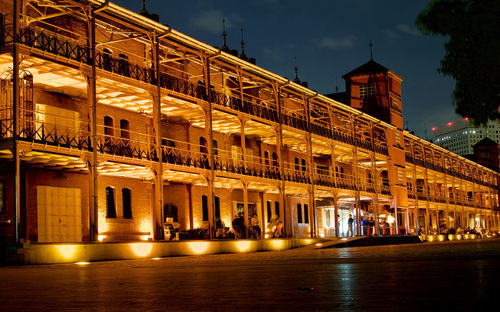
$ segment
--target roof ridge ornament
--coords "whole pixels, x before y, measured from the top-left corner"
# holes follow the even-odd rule
[[[248,58],[245,53],[244,49],[245,45],[244,38],[244,31],[242,26],[241,29],[241,47],[241,51],[240,58],[246,61],[248,60]]]
[[[370,60],[373,61],[373,56],[372,49],[373,45],[371,39],[369,44],[370,50]]]
[[[228,52],[229,50],[228,46],[227,45],[226,38],[227,40],[227,35],[225,25],[225,19],[223,16],[222,21],[223,29],[222,33],[223,41],[223,45],[221,49],[223,51]]]

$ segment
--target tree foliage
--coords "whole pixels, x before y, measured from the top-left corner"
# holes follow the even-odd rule
[[[416,25],[423,34],[430,35],[443,35],[449,39],[445,44],[446,53],[437,71],[453,78],[456,82],[453,98],[457,113],[464,117],[468,117],[476,124],[484,124],[489,120],[500,119],[500,0],[432,0],[416,19]]]

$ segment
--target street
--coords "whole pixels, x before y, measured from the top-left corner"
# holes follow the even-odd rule
[[[0,267],[0,295],[2,311],[186,311],[382,311],[476,310],[491,304],[498,305],[498,286],[500,274],[500,239],[348,248],[317,249],[316,246],[278,252],[265,252],[246,254],[228,254],[140,260],[97,262],[86,264],[75,264],[5,267]]]

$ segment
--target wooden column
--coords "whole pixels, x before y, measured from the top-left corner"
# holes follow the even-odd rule
[[[285,190],[286,186],[285,180],[284,161],[284,152],[282,139],[283,135],[283,130],[282,123],[283,125],[282,107],[280,89],[287,84],[281,86],[274,84],[273,87],[273,91],[275,99],[276,104],[278,108],[278,113],[279,123],[277,131],[277,147],[278,149],[277,154],[279,159],[280,173],[281,182],[280,193],[280,209],[284,210],[280,219],[282,218],[283,224],[283,231],[285,238],[290,234],[293,238],[293,226],[290,226],[290,231],[289,233],[286,221],[286,194]]]
[[[311,127],[312,123],[311,119],[310,100],[316,96],[315,94],[314,96],[306,98],[305,103],[306,113],[308,128],[307,144],[306,149],[308,153],[309,164],[308,169],[309,173],[310,185],[311,190],[310,195],[308,211],[304,213],[309,213],[310,231],[311,237],[316,237],[316,213],[315,196],[314,165],[312,147],[312,136]]]
[[[244,238],[248,238],[249,230],[249,220],[248,201],[248,182],[246,181],[242,181],[243,185],[244,213],[245,237],[244,235]]]
[[[354,178],[356,187],[355,196],[356,223],[356,227],[355,231],[357,236],[361,235],[360,219],[361,221],[360,214],[360,194],[358,182],[358,160],[357,153],[358,155],[357,147],[355,123],[355,118],[351,117],[352,136],[354,140],[353,160],[354,172]]]
[[[213,112],[212,95],[210,67],[210,57],[202,57],[204,64],[205,86],[207,94],[208,107],[206,108],[205,121],[205,131],[208,138],[207,142],[209,166],[209,175],[207,181],[208,198],[207,199],[209,223],[209,231],[210,239],[215,238],[215,226],[216,222],[215,217],[215,208],[214,201],[215,203],[214,195],[215,197],[214,183],[215,179],[214,168],[213,141]]]

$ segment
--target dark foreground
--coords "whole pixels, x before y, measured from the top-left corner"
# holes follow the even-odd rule
[[[487,306],[492,312],[499,308],[500,258],[500,239],[488,240],[367,247],[318,249],[306,248],[278,252],[170,258],[155,260],[119,261],[92,263],[85,265],[61,265],[0,267],[0,311],[6,311],[267,311],[347,311],[351,310],[368,311],[450,311],[477,310]]]

